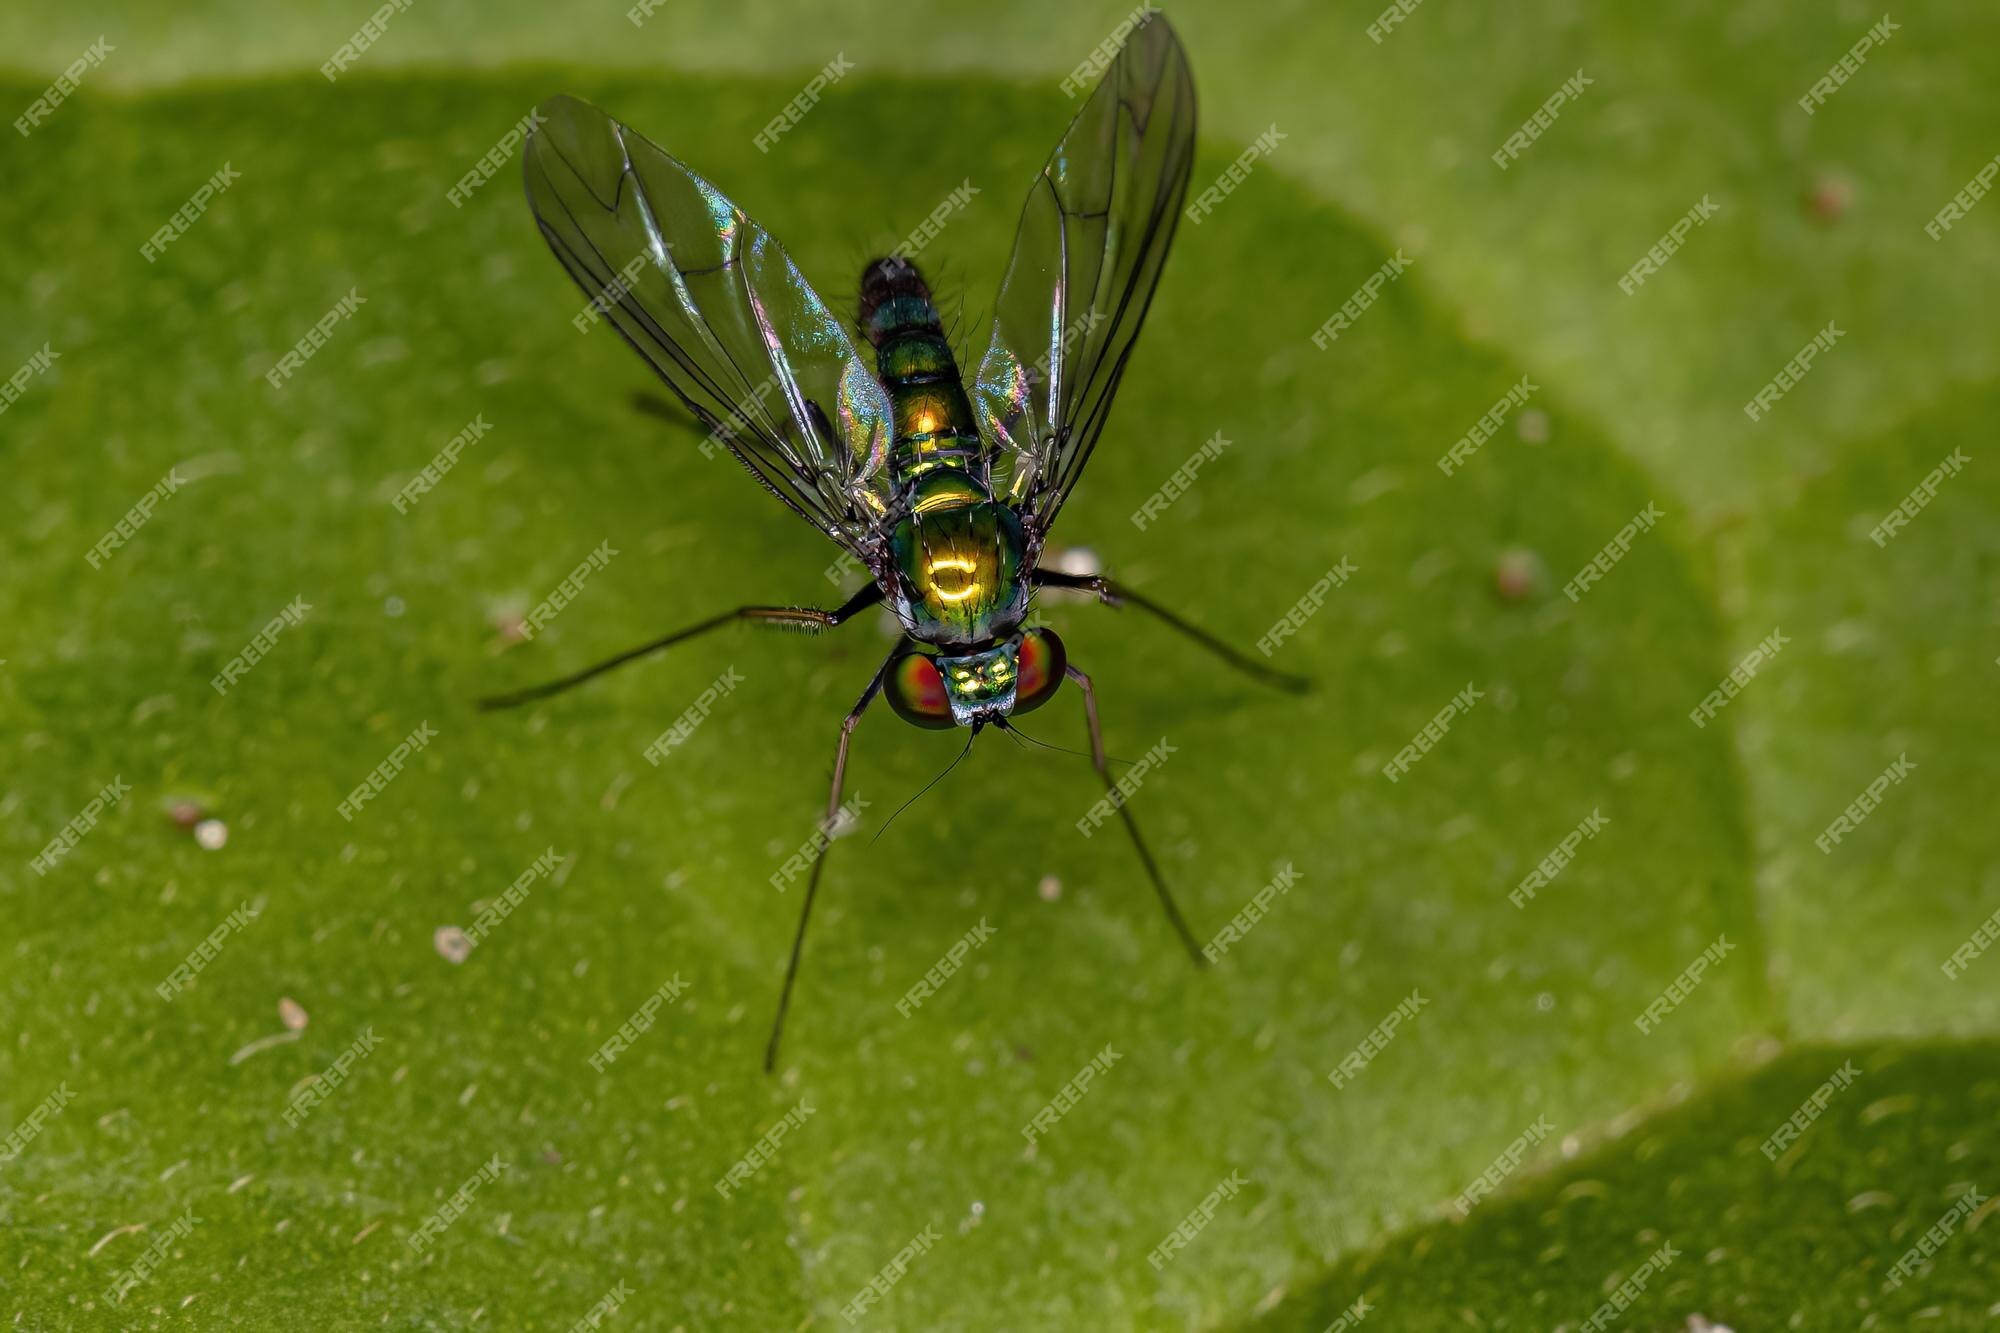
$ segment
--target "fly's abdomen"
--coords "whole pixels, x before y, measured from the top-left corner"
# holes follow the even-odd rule
[[[930,291],[913,264],[893,257],[871,261],[862,274],[859,311],[861,327],[876,351],[877,375],[892,401],[895,430],[889,465],[897,484],[941,466],[969,469],[983,450],[971,409]]]

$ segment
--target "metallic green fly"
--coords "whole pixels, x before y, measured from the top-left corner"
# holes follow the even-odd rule
[[[544,103],[524,154],[528,198],[543,236],[575,281],[699,421],[772,493],[860,562],[873,582],[837,609],[750,605],[715,616],[565,678],[484,702],[498,708],[537,699],[732,622],[747,621],[825,632],[885,602],[904,632],[840,726],[825,827],[838,817],[851,736],[878,694],[905,720],[923,728],[1013,729],[1007,719],[1045,705],[1067,678],[1082,692],[1092,762],[1129,834],[1168,918],[1198,965],[1204,960],[1110,775],[1092,683],[1050,629],[1024,626],[1037,588],[1068,588],[1144,609],[1241,670],[1290,689],[1304,683],[1254,662],[1145,597],[1104,577],[1066,574],[1039,564],[1050,529],[1094,449],[1157,284],[1188,186],[1196,134],[1196,99],[1184,49],[1159,14],[1136,26],[1032,184],[996,307],[991,338],[967,390],[927,284],[904,257],[871,260],[859,281],[858,328],[874,351],[874,370],[777,242],[699,174],[593,107],[565,96]],[[819,837],[765,1061],[773,1067],[827,846]]]

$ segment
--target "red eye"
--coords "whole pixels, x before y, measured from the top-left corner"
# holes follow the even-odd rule
[[[941,675],[931,658],[913,649],[891,664],[884,688],[888,701],[897,714],[914,725],[935,729],[950,729],[955,722]]]
[[[1031,629],[1022,636],[1018,651],[1018,680],[1014,713],[1032,711],[1053,696],[1063,680],[1066,667],[1066,653],[1061,641],[1053,631],[1046,629]]]

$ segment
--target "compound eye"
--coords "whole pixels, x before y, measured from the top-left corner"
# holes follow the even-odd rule
[[[934,729],[948,729],[956,725],[943,680],[932,658],[916,650],[910,650],[891,664],[884,688],[892,709],[905,720],[917,726]]]
[[[1028,630],[1022,637],[1018,650],[1018,680],[1014,713],[1031,712],[1054,695],[1064,678],[1066,667],[1066,652],[1060,639],[1053,631],[1043,628]]]

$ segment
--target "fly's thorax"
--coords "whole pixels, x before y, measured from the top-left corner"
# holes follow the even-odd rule
[[[912,478],[900,496],[901,515],[890,535],[894,609],[912,636],[923,642],[941,645],[981,644],[1010,635],[1025,616],[1029,592],[1024,567],[1025,540],[1020,521],[1011,508],[996,501],[974,477],[957,467],[939,466]]]

